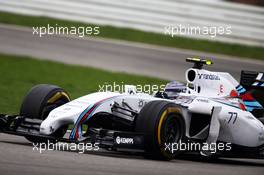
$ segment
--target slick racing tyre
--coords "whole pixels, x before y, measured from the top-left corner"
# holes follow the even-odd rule
[[[165,101],[152,101],[145,105],[138,115],[136,122],[135,131],[141,133],[145,134],[145,157],[147,158],[163,160],[171,160],[180,152],[176,150],[172,151],[171,146],[176,143],[176,144],[180,142],[184,138],[185,134],[185,124],[184,119],[181,112],[181,108],[177,105],[173,103]],[[168,147],[166,146],[171,145]]]
[[[56,108],[70,101],[69,95],[61,88],[57,86],[53,85],[44,84],[40,84],[33,87],[24,98],[20,109],[20,115],[28,118],[35,119],[45,120],[51,111]],[[53,134],[53,136],[58,137],[64,137],[62,136],[66,133],[67,127],[66,125],[58,130]],[[39,137],[30,136],[26,136],[26,139],[32,142],[43,142],[43,139],[37,138]]]

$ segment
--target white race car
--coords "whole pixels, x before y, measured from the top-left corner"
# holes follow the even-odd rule
[[[0,132],[24,136],[32,142],[44,142],[48,140],[64,142],[85,143],[97,143],[99,147],[113,150],[142,151],[146,157],[158,159],[173,159],[176,155],[190,151],[197,151],[204,156],[237,154],[237,156],[250,155],[257,157],[263,156],[264,140],[264,73],[248,71],[242,71],[240,84],[229,73],[208,71],[202,68],[204,64],[209,65],[212,61],[195,58],[187,58],[187,62],[191,62],[195,65],[186,71],[187,85],[174,81],[168,83],[164,91],[151,95],[143,93],[137,93],[135,86],[127,85],[124,93],[112,92],[99,92],[86,95],[71,101],[68,94],[61,88],[57,86],[44,84],[33,87],[24,98],[19,115],[12,116],[1,114],[0,119]],[[67,139],[64,137],[69,125],[73,126]]]

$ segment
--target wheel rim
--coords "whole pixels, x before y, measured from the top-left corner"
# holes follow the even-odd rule
[[[164,129],[164,139],[165,143],[175,143],[179,142],[179,141],[181,138],[181,131],[180,122],[178,118],[174,116],[171,116],[167,118],[169,119],[165,122]]]

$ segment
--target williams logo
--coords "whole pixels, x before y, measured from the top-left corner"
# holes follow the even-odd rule
[[[119,144],[134,144],[134,139],[132,138],[124,138],[117,136],[116,139],[116,143]]]
[[[213,80],[220,80],[220,77],[216,75],[212,74],[208,74],[198,73],[198,78],[200,79]]]

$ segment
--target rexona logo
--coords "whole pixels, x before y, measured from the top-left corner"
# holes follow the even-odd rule
[[[198,73],[198,78],[200,79],[204,79],[208,80],[206,79],[211,80],[220,80],[220,77],[216,75],[212,74],[208,74]]]
[[[133,138],[124,138],[117,136],[116,139],[116,143],[119,144],[133,144],[134,142]]]

